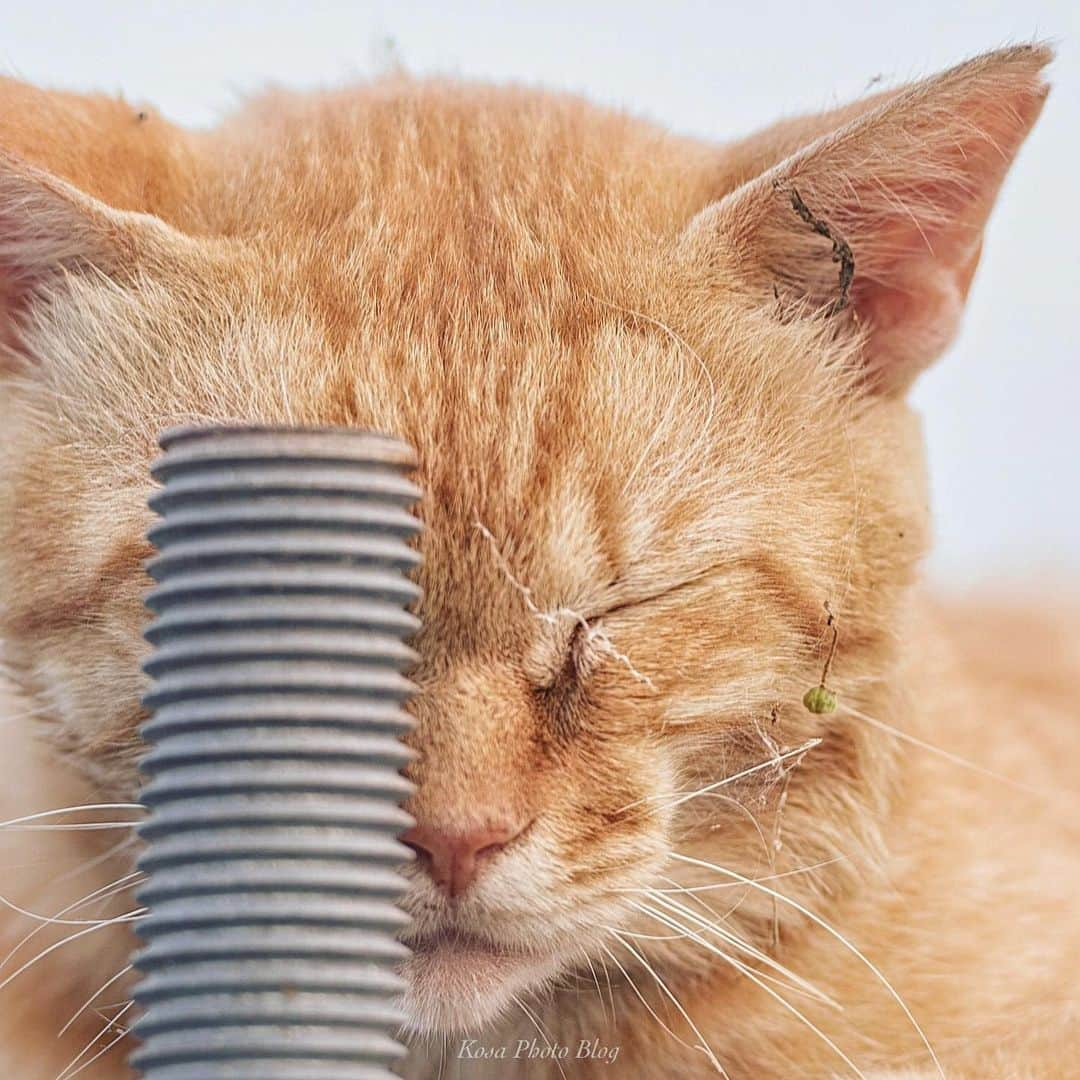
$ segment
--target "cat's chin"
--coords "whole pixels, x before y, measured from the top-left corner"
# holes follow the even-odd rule
[[[404,1002],[408,1017],[408,1027],[419,1034],[458,1034],[475,1032],[497,1020],[513,1003],[513,996],[536,988],[559,971],[563,965],[555,955],[503,949],[472,937],[439,934],[420,940],[411,945],[413,953],[401,969],[407,983]]]

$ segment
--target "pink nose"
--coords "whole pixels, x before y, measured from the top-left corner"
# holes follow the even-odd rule
[[[421,822],[401,835],[401,841],[415,851],[425,862],[429,873],[436,885],[444,889],[452,899],[465,891],[476,878],[482,866],[501,851],[524,830],[520,825],[504,820],[481,828],[459,830],[432,827]]]

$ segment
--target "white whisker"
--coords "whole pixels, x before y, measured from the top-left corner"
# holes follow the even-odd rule
[[[856,718],[902,741],[938,756],[956,765],[985,776],[1022,792],[1041,798],[1045,798],[1045,793],[986,768],[907,733],[878,719],[871,717],[848,705],[841,703],[838,710]]]
[[[882,972],[858,949],[829,924],[798,902],[766,886],[726,868],[692,857],[672,852],[672,857],[691,864],[707,868],[742,881],[793,907],[820,927],[857,957],[874,975],[900,1007],[922,1041],[942,1080],[946,1080],[944,1070],[927,1036],[902,998]]]
[[[782,976],[791,980],[790,984],[780,982],[787,989],[793,991],[801,991],[819,1002],[842,1012],[842,1006],[831,997],[772,957],[740,938],[734,933],[704,919],[697,915],[684,905],[665,896],[657,895],[651,899],[677,914],[688,918],[700,928],[716,934],[720,938]],[[635,902],[630,902],[638,909],[654,915],[655,909]]]
[[[668,1034],[686,1049],[701,1052],[710,1057],[711,1052],[707,1047],[700,1045],[691,1045],[674,1032],[660,1017],[644,997],[628,973],[611,950],[605,945],[601,944],[602,949],[623,975],[630,987],[649,1013],[663,1029]],[[727,1076],[717,1061],[722,1076]]]
[[[106,1053],[129,1033],[126,1028],[119,1028],[117,1036],[103,1047],[100,1051],[77,1068],[73,1068],[89,1050],[111,1029],[118,1026],[119,1019],[135,1004],[132,1000],[114,1018],[107,1019],[104,1027],[57,1076],[55,1080],[70,1080],[82,1072]]]
[[[145,876],[139,871],[133,871],[128,874],[93,891],[86,896],[69,904],[57,913],[57,917],[65,915],[86,905],[95,902],[101,902],[133,885],[132,879]],[[38,925],[28,932],[5,956],[0,962],[0,972],[4,969],[14,956],[48,924],[42,924]]]
[[[597,973],[590,957],[583,947],[582,954],[592,975],[598,995],[602,1012],[602,1017],[605,1024],[607,1023],[606,1007],[604,1001],[603,994]],[[612,1019],[612,1023],[614,1023],[615,1018],[613,1014]]]
[[[136,827],[142,822],[134,821],[129,822],[120,822],[41,824],[9,826],[6,831],[19,832],[77,831],[102,831],[120,829],[131,829]]]
[[[711,949],[715,954],[735,968],[788,1011],[812,1031],[851,1068],[854,1073],[862,1080],[866,1080],[865,1076],[837,1044],[794,1006],[768,985],[761,975],[734,957],[719,950]],[[653,912],[654,917],[675,927],[680,926],[677,922],[658,912]],[[691,937],[708,947],[707,942],[690,932]]]
[[[538,1019],[534,1015],[516,995],[511,995],[512,999],[531,1022],[549,1049],[554,1049],[554,1045]],[[567,1080],[565,1073],[557,1057],[551,1058],[555,1063],[560,1075],[565,1080]]]
[[[4,989],[13,981],[39,961],[58,949],[89,934],[110,926],[134,921],[145,916],[147,908],[139,908],[132,912],[127,913],[82,929],[55,943],[40,952],[13,973],[0,982],[0,990]]]
[[[59,1031],[57,1038],[61,1038],[91,1005],[93,1001],[118,980],[133,970],[133,965],[128,964],[105,982],[74,1012],[72,1016]]]
[[[665,893],[669,892],[688,893],[695,893],[722,890],[743,888],[742,883],[736,881],[696,886],[678,886],[673,889],[617,888],[610,891],[617,893]],[[841,855],[803,867],[752,879],[756,882],[771,881],[806,873],[829,866],[846,859],[846,856]]]
[[[623,929],[619,932],[624,936],[635,940],[652,941],[667,941],[686,940],[687,934],[670,934],[666,935],[650,934],[635,931],[631,931]],[[602,927],[605,929],[611,929],[607,927]]]
[[[740,887],[742,890],[737,900],[722,914],[718,913],[706,900],[696,894],[688,894],[689,899],[706,912],[711,922],[718,926],[721,922],[726,926],[728,918],[740,907],[745,898],[750,893],[746,887]],[[661,875],[662,880],[675,887],[678,892],[679,883],[674,879],[665,875]],[[657,891],[651,894],[651,898],[662,902],[667,894]],[[680,900],[678,906],[683,906]],[[733,930],[729,933],[735,934]]]
[[[10,827],[40,820],[50,817],[81,811],[116,810],[128,810],[145,812],[145,808],[142,804],[134,803],[106,803],[102,804],[89,804],[58,808],[12,819],[5,822],[0,822],[0,829],[6,829]],[[126,824],[133,825],[139,822],[131,822]]]
[[[46,925],[57,925],[80,926],[95,925],[108,920],[98,919],[68,919],[41,914],[19,906],[6,898],[0,895],[0,904],[18,914]]]
[[[608,928],[620,942],[638,961],[653,978],[664,993],[671,1001],[699,1040],[711,1063],[719,1074],[723,1076],[727,1075],[725,1071],[700,1030],[682,1005],[653,968],[638,951],[621,937],[618,931]]]
[[[693,799],[768,768],[777,766],[788,759],[802,755],[820,745],[823,740],[819,738],[813,738],[799,746],[763,761],[729,776],[688,793],[676,792],[645,796],[626,805],[616,812],[621,813],[641,803],[674,799],[664,809],[671,809]]]
[[[54,885],[78,876],[109,860],[137,842],[138,837],[133,834],[122,839],[99,854],[79,864],[72,869],[52,879],[50,883]]]
[[[602,957],[598,957],[601,963],[607,988],[609,1004],[610,1004],[613,1022],[616,1014],[612,983],[609,970],[607,964],[606,958]]]

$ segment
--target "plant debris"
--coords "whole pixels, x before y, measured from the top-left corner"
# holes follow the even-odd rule
[[[792,186],[788,191],[792,207],[802,220],[812,228],[815,232],[832,242],[832,261],[839,263],[839,293],[826,310],[826,317],[832,317],[838,314],[848,306],[850,289],[855,273],[855,261],[850,245],[840,236],[834,232],[827,222],[815,215],[806,204],[796,188]],[[777,181],[776,188],[780,190],[781,186]]]
[[[805,693],[803,700],[804,707],[810,712],[818,715],[834,712],[838,703],[836,694],[828,689],[826,685],[832,663],[837,649],[839,633],[829,604],[827,600],[824,606],[828,614],[827,625],[832,631],[832,642],[823,669],[819,685],[812,688]]]

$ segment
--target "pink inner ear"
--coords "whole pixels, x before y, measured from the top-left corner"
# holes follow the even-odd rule
[[[905,278],[896,280],[887,290],[874,287],[853,290],[853,307],[869,329],[869,339],[864,360],[869,380],[876,388],[887,391],[902,390],[949,345],[957,330],[962,316],[966,287],[961,290],[957,278],[928,258],[920,263],[913,263],[906,268]]]
[[[1040,73],[1052,54],[1047,49],[1035,45],[992,53],[883,99],[850,122],[806,146],[697,216],[684,241],[689,259],[707,270],[719,251],[732,260],[759,297],[771,304],[778,287],[818,316],[837,314],[846,305],[866,334],[862,356],[871,384],[889,391],[905,388],[918,372],[937,357],[955,334],[979,256],[984,226],[1007,169],[1039,114],[1047,91]],[[835,257],[839,240],[845,241],[854,257],[854,276],[846,298]]]
[[[983,230],[1005,174],[1041,109],[1047,92],[1038,75],[1047,54],[1019,53],[997,68],[992,64],[958,69],[881,109],[877,117],[853,124],[834,152],[826,146],[800,164],[816,196],[828,203],[828,192],[844,194],[829,212],[854,251],[855,273],[851,294],[852,307],[868,330],[865,360],[870,378],[883,389],[902,389],[942,352],[955,335],[982,249]],[[836,167],[844,183],[828,182],[828,165]]]
[[[925,136],[923,161],[910,163],[914,172],[921,166],[924,175],[909,177],[898,171],[860,176],[852,186],[867,193],[864,202],[850,205],[843,214],[857,234],[852,243],[857,262],[851,300],[870,332],[866,361],[873,380],[890,389],[902,389],[949,344],[957,330],[981,252],[984,227],[1009,165],[1040,109],[1044,94],[1027,92],[1005,101],[967,100],[941,131],[936,126],[918,134]],[[875,212],[867,216],[866,208],[876,202]]]
[[[991,177],[990,195],[978,196],[967,190],[958,191],[958,185],[921,185],[918,193],[911,192],[912,203],[910,215],[899,204],[896,217],[880,223],[874,233],[856,246],[856,270],[851,292],[851,305],[870,333],[866,362],[872,381],[888,389],[902,389],[947,347],[957,331],[982,250],[982,229],[1001,175]]]

